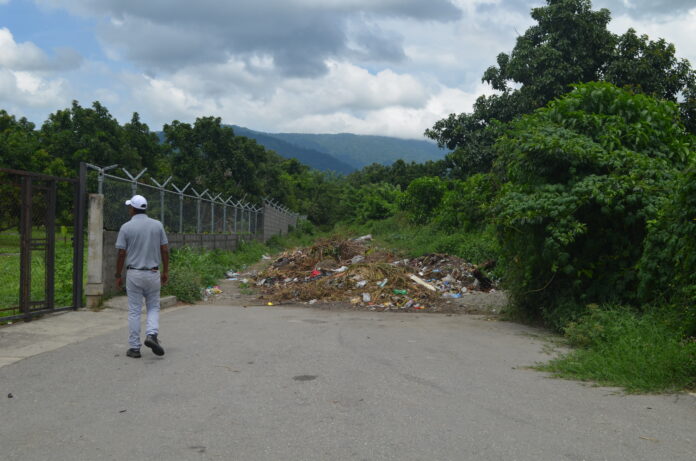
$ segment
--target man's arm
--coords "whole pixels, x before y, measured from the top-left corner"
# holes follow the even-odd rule
[[[168,246],[169,245],[165,244],[160,246],[161,260],[162,261],[161,280],[162,285],[164,285],[168,282],[169,264],[169,253]]]
[[[127,253],[126,250],[118,249],[118,254],[115,277],[116,275],[116,283],[118,288],[121,289],[122,287],[122,272],[126,257]]]

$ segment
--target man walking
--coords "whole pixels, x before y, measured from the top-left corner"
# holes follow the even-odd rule
[[[150,347],[155,355],[162,356],[165,352],[158,340],[160,301],[160,287],[168,282],[169,251],[167,238],[162,223],[146,216],[147,201],[142,195],[134,195],[131,199],[126,201],[131,219],[120,227],[115,247],[119,250],[115,277],[118,288],[121,289],[123,284],[122,272],[125,263],[127,271],[126,286],[129,308],[128,322],[129,328],[129,347],[127,357],[140,358],[140,335],[142,303],[145,298],[147,313],[145,346]]]

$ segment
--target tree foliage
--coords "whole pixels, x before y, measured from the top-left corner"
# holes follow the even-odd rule
[[[488,67],[481,80],[489,84],[498,94],[479,96],[471,113],[452,114],[425,131],[425,135],[453,151],[446,159],[454,177],[463,178],[471,174],[490,171],[496,155],[493,145],[510,121],[543,106],[550,101],[570,91],[571,84],[602,80],[643,93],[679,103],[682,121],[690,133],[696,133],[696,87],[694,73],[688,61],[676,59],[674,46],[661,39],[651,42],[646,35],[638,36],[632,28],[619,37],[606,29],[611,15],[605,8],[594,12],[590,0],[546,0],[547,5],[532,9],[531,16],[537,22],[519,37],[511,53],[498,54],[496,65]]]
[[[679,111],[676,104],[623,90],[607,83],[578,84],[572,93],[513,123],[509,132],[498,141],[501,180],[507,181],[497,202],[499,238],[507,263],[507,280],[516,304],[530,312],[540,312],[553,320],[558,320],[564,305],[574,312],[578,305],[608,301],[635,302],[638,284],[635,267],[642,255],[649,220],[654,219],[675,177],[694,157],[694,140],[679,121]]]
[[[427,223],[433,216],[436,210],[440,204],[446,190],[446,184],[438,177],[422,177],[411,182],[405,192],[401,200],[400,206],[414,223],[421,224]]]
[[[638,266],[640,278],[639,294],[644,302],[655,304],[667,304],[680,313],[686,333],[696,337],[696,161],[692,161],[691,166],[675,179],[672,191],[667,197],[656,219],[649,223],[649,230],[644,253]]]

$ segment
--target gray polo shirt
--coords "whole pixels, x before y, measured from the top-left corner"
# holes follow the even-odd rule
[[[136,214],[127,222],[121,226],[115,245],[117,249],[122,249],[127,252],[126,261],[126,267],[143,268],[152,268],[160,265],[161,257],[160,246],[168,244],[168,241],[164,229],[160,221],[150,218],[144,214]]]

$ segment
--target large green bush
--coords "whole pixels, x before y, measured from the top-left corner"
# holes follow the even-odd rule
[[[639,266],[641,299],[648,302],[669,304],[673,310],[682,317],[682,323],[686,334],[696,336],[696,164],[692,164],[675,182],[674,192],[667,199],[657,218],[649,224],[649,233],[644,253]]]
[[[440,205],[446,190],[446,183],[438,177],[422,177],[414,180],[409,184],[401,199],[400,206],[413,223],[420,224],[427,223],[433,216],[436,210]]]
[[[447,183],[447,190],[444,194],[441,204],[438,206],[434,220],[436,225],[444,230],[461,231],[469,231],[482,228],[487,224],[490,213],[490,207],[496,192],[494,177],[490,174],[475,174],[463,181],[459,180],[453,180]]]
[[[673,103],[634,94],[605,83],[590,83],[577,86],[571,93],[511,125],[511,129],[496,143],[499,154],[498,174],[506,181],[497,203],[497,226],[502,252],[506,261],[506,280],[515,304],[528,313],[540,314],[557,326],[571,320],[588,304],[608,302],[636,303],[638,283],[636,266],[642,255],[648,222],[655,218],[675,178],[694,156],[694,141],[680,122],[678,107]]]
[[[366,184],[357,190],[354,198],[356,218],[358,222],[366,222],[370,220],[374,220],[385,219],[393,215],[397,210],[397,205],[402,194],[399,187],[387,183]]]

